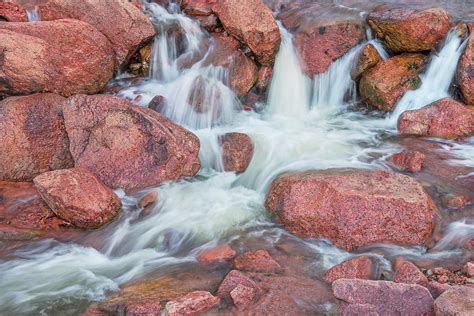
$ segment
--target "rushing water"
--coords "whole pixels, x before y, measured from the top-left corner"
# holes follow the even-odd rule
[[[355,83],[350,79],[350,73],[361,45],[354,48],[330,66],[327,72],[312,78],[306,77],[301,69],[291,34],[281,27],[282,41],[276,61],[267,104],[262,113],[240,111],[240,102],[228,86],[228,69],[209,65],[204,62],[213,49],[212,41],[196,22],[179,13],[176,8],[170,13],[154,3],[148,6],[159,33],[155,42],[150,78],[138,85],[125,88],[119,94],[134,100],[139,94],[144,107],[156,95],[165,96],[168,104],[161,112],[191,129],[201,140],[200,158],[203,168],[194,179],[169,183],[154,189],[159,193],[159,201],[150,214],[146,215],[137,206],[137,199],[121,194],[124,206],[120,220],[75,242],[63,243],[49,239],[33,243],[15,253],[13,259],[0,261],[0,314],[49,314],[63,306],[63,314],[74,314],[88,303],[104,299],[109,292],[118,290],[121,285],[158,270],[194,262],[196,251],[206,245],[264,235],[272,244],[283,238],[291,238],[315,256],[311,268],[319,273],[352,255],[336,248],[324,241],[298,239],[277,226],[264,209],[265,194],[272,180],[280,173],[291,170],[320,169],[343,167],[372,169],[385,168],[383,159],[401,148],[386,141],[387,126],[380,123],[381,119],[362,114],[351,110],[356,97]],[[414,103],[419,107],[447,93],[462,43],[451,34],[440,53],[433,57],[426,73],[423,86],[409,95],[410,102],[401,100],[396,110]],[[452,247],[452,239],[461,243],[474,235],[474,223],[464,220],[449,224],[445,236],[429,254],[423,247],[406,248],[389,245],[373,245],[378,254],[366,252],[379,260],[381,270],[391,270],[388,258],[400,254],[415,258],[445,259],[459,254],[459,247]],[[218,136],[234,131],[247,133],[253,140],[255,153],[248,169],[241,175],[223,172]],[[446,144],[459,160],[455,163],[472,162],[472,142],[463,144]],[[189,68],[180,68],[180,61],[188,58],[195,60]],[[372,41],[384,58],[388,57],[379,42]],[[424,96],[429,87],[437,87],[437,95]],[[203,103],[208,107],[202,114],[192,109]],[[184,39],[178,39],[175,26],[184,30]],[[444,75],[436,76],[435,66]]]

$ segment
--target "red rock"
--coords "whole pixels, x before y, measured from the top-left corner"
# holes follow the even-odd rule
[[[327,238],[338,247],[350,250],[373,243],[392,243],[404,245],[424,244],[431,235],[433,228],[433,216],[436,209],[432,200],[425,192],[420,184],[413,179],[404,175],[385,171],[370,171],[333,169],[329,170],[286,173],[274,180],[267,196],[266,207],[275,214],[290,232],[303,237]]]
[[[428,288],[433,298],[435,299],[451,287],[451,286],[447,284],[443,284],[436,281],[432,281],[431,279],[426,287]]]
[[[421,83],[418,73],[422,70],[426,59],[425,55],[417,54],[403,54],[391,58],[387,60],[381,61],[367,71],[363,73],[359,85],[359,90],[362,101],[381,110],[388,112],[393,110],[396,104],[406,91],[418,88]]]
[[[62,116],[61,106],[64,98],[54,94],[36,94],[22,97],[10,97],[0,102],[0,142],[4,149],[0,155],[0,180],[17,181],[31,181],[35,176],[47,171],[72,167],[74,163],[69,150],[69,142]]]
[[[454,286],[447,290],[436,299],[434,303],[434,311],[437,316],[452,315],[466,316],[474,314],[474,288],[469,287],[465,286]]]
[[[269,273],[273,273],[277,272],[282,269],[279,264],[273,259],[267,251],[263,250],[258,250],[254,252],[246,252],[238,256],[234,261],[234,268],[238,270],[245,271],[264,272]]]
[[[249,165],[253,157],[254,149],[253,143],[251,138],[247,135],[242,133],[227,133],[219,138],[220,143],[222,147],[223,157],[224,170],[229,172],[230,171],[238,173],[241,173],[245,171]]]
[[[249,47],[261,64],[266,65],[272,64],[280,44],[280,32],[277,24],[270,9],[264,5],[261,0],[219,0],[213,7],[213,12],[217,15],[226,31],[230,34]]]
[[[18,22],[0,23],[0,36],[2,40],[0,44],[0,58],[1,62],[0,67],[0,97],[5,96],[27,94],[38,92],[51,92],[66,96],[82,93],[91,94],[101,91],[112,77],[115,65],[114,58],[114,53],[108,39],[91,25],[77,20],[60,20],[48,22],[22,23]]]
[[[119,198],[112,190],[107,187],[93,174],[85,169],[77,168],[70,169],[58,170],[44,173],[36,177],[33,181],[41,196],[57,216],[67,221],[80,228],[97,228],[111,221],[118,213],[121,207],[121,202]]]
[[[413,173],[421,171],[425,159],[425,155],[418,151],[407,150],[402,152],[397,153],[389,157],[389,161],[400,169],[404,171],[412,172]]]
[[[195,135],[153,110],[133,105],[125,99],[108,95],[101,95],[89,96],[79,95],[69,98],[64,105],[64,115],[66,128],[70,141],[70,150],[75,161],[75,166],[88,169],[94,173],[108,186],[114,188],[136,189],[156,185],[167,181],[195,175],[199,169],[200,165],[198,160],[199,140]]]
[[[433,299],[427,289],[419,285],[397,283],[386,281],[376,281],[356,279],[339,279],[332,283],[333,294],[339,299],[343,301],[340,306],[341,308],[341,315],[350,315],[351,305],[369,305],[371,312],[376,311],[377,315],[423,315],[431,312],[433,304]]]
[[[216,16],[217,15],[212,14],[211,15],[205,16],[194,16],[193,18],[198,21],[199,21],[201,27],[208,31],[209,32],[216,32],[219,25],[219,22]]]
[[[236,256],[236,252],[229,245],[225,244],[211,248],[205,249],[198,254],[197,260],[200,262],[206,263],[220,261],[229,261],[235,257]]]
[[[351,71],[351,79],[355,80],[359,79],[362,74],[369,69],[373,67],[382,60],[376,48],[372,44],[368,44],[363,48],[362,48],[359,54],[355,68]]]
[[[158,193],[154,191],[152,191],[143,196],[139,201],[139,203],[138,203],[140,208],[145,208],[156,202],[158,199]]]
[[[158,112],[162,113],[167,105],[168,102],[167,101],[165,97],[159,95],[157,96],[156,96],[149,102],[148,107],[149,108],[157,112]]]
[[[254,289],[258,296],[261,292],[256,283],[251,279],[237,270],[231,270],[226,276],[218,288],[217,295],[227,302],[234,302],[230,293],[238,286],[241,285]]]
[[[472,262],[467,262],[464,267],[465,268],[463,268],[467,275],[467,276],[472,277],[474,277],[474,261],[470,261]]]
[[[2,1],[1,3],[0,1],[0,23],[3,19],[4,20],[8,22],[27,22],[28,18],[26,12],[20,5],[13,2]]]
[[[398,283],[413,284],[418,284],[426,287],[428,283],[428,278],[412,263],[400,257],[395,260],[394,266],[395,274],[394,281]]]
[[[271,82],[273,71],[272,67],[266,66],[265,66],[261,68],[260,69],[258,73],[258,80],[256,86],[260,91],[265,91],[269,86]]]
[[[451,16],[447,11],[441,8],[432,8],[424,10],[419,10],[403,7],[392,7],[383,5],[375,8],[367,17],[367,22],[374,32],[376,36],[384,42],[388,49],[394,52],[413,52],[428,51],[436,47],[438,43],[442,41],[451,27]]]
[[[359,256],[345,261],[333,267],[324,273],[323,279],[330,283],[334,282],[335,280],[343,278],[354,279],[374,279],[374,268],[372,260],[367,256]]]
[[[212,14],[212,6],[218,2],[217,0],[182,0],[180,6],[181,4],[181,7],[182,11],[189,15],[207,16]]]
[[[452,193],[446,195],[442,197],[443,204],[447,207],[451,209],[460,209],[464,207],[468,201],[467,197],[462,194],[458,193]]]
[[[469,23],[468,27],[470,31],[470,36],[466,47],[459,63],[457,76],[458,78],[460,89],[465,101],[468,105],[474,105],[474,23]]]
[[[404,112],[400,117],[398,123],[398,128],[401,134],[408,135],[415,135],[436,137],[454,139],[469,136],[474,134],[474,110],[450,98],[445,98],[423,107],[424,108]]]
[[[250,287],[240,284],[239,283],[230,293],[230,295],[232,299],[235,306],[239,308],[244,308],[249,306],[254,300],[256,296],[256,292],[255,288]]]
[[[142,11],[127,0],[80,1],[72,0],[49,0],[46,4],[42,5],[39,10],[42,20],[47,21],[69,18],[83,21],[93,26],[107,37],[112,45],[115,52],[116,66],[124,65],[134,53],[152,39],[155,34],[154,28],[152,24]]]
[[[218,297],[215,297],[210,293],[206,291],[196,291],[189,293],[184,296],[172,301],[170,301],[166,304],[166,308],[168,315],[172,316],[185,315],[190,315],[206,311],[219,304],[220,300]]]

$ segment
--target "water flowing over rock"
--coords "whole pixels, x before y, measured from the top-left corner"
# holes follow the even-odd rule
[[[211,293],[204,291],[194,291],[183,296],[175,300],[169,301],[166,305],[167,314],[171,316],[191,315],[196,313],[200,313],[205,311],[219,304],[220,300],[218,297],[214,297]]]
[[[413,52],[428,51],[436,47],[438,43],[444,39],[451,26],[451,16],[447,11],[441,8],[434,8],[423,10],[419,10],[401,7],[392,7],[383,5],[374,9],[367,17],[367,21],[377,37],[381,39],[392,52]]]
[[[325,238],[330,240],[338,247],[350,250],[373,243],[392,243],[406,245],[424,244],[431,235],[433,228],[433,212],[436,208],[433,201],[424,191],[420,184],[411,178],[403,175],[390,172],[378,171],[338,170],[295,172],[281,175],[273,182],[267,196],[266,205],[268,209],[276,215],[289,231],[299,236]]]
[[[241,173],[245,171],[249,165],[253,157],[254,149],[252,139],[248,135],[241,133],[227,133],[219,138],[220,143],[222,147],[223,157],[223,163],[225,171],[230,171],[238,173]]]
[[[9,2],[4,1],[0,2],[0,21],[1,23],[2,19],[8,22],[27,22],[28,18],[25,10],[19,5],[13,2]]]
[[[392,155],[388,160],[401,170],[411,172],[413,173],[421,171],[425,157],[423,153],[416,151],[408,150]]]
[[[333,282],[332,287],[334,295],[339,299],[343,301],[340,305],[342,315],[414,315],[424,315],[432,312],[433,304],[433,299],[430,293],[426,288],[419,285],[415,285],[403,284],[386,281],[377,281],[354,279],[340,279]]]
[[[257,272],[274,273],[280,271],[281,269],[280,265],[273,259],[267,251],[263,250],[258,250],[254,252],[247,252],[240,255],[234,260],[234,268],[241,271],[250,271]]]
[[[466,103],[470,105],[474,105],[474,23],[470,23],[468,26],[470,31],[470,36],[466,47],[461,59],[458,70],[458,79],[460,86],[461,91],[463,96]]]
[[[224,245],[220,245],[212,248],[206,249],[205,249],[198,254],[197,260],[200,262],[206,263],[222,261],[229,261],[233,259],[236,255],[236,252],[229,245],[225,244]]]
[[[265,6],[261,0],[220,0],[213,6],[213,10],[220,20],[227,32],[249,47],[251,51],[255,54],[257,59],[261,64],[266,65],[272,64],[280,43],[280,32],[272,13],[269,8]]]
[[[406,91],[418,88],[421,82],[421,80],[418,74],[423,68],[426,57],[420,54],[403,54],[378,63],[376,66],[363,73],[360,81],[359,88],[362,101],[381,110],[389,112],[393,110],[398,100],[403,96]]]
[[[103,0],[99,1],[89,0],[50,0],[39,8],[41,19],[46,21],[63,19],[68,18],[80,20],[88,23],[93,26],[107,37],[112,44],[115,54],[117,66],[124,65],[134,53],[152,39],[155,34],[153,26],[147,17],[140,10],[127,0]]]
[[[345,261],[333,267],[324,273],[323,277],[327,282],[331,283],[338,279],[344,278],[351,279],[369,279],[369,280],[374,278],[374,266],[372,260],[367,256],[359,256]]]
[[[44,173],[36,177],[33,181],[41,196],[57,216],[67,221],[80,228],[97,228],[111,221],[118,213],[121,206],[121,202],[119,198],[111,189],[107,187],[93,174],[85,169],[77,168],[69,169],[57,170]]]
[[[474,314],[474,288],[466,286],[455,286],[447,290],[436,299],[434,303],[434,308],[436,316],[453,315],[466,316]]]
[[[200,168],[198,157],[199,141],[195,135],[153,110],[133,105],[127,100],[117,97],[106,95],[99,95],[91,96],[80,95],[69,98],[63,108],[66,128],[70,141],[70,149],[76,166],[88,169],[94,173],[107,185],[113,188],[135,189],[155,185],[171,180],[194,176]]]
[[[44,172],[52,170],[72,167],[74,163],[69,150],[69,142],[63,120],[61,107],[65,98],[54,94],[37,94],[23,97],[10,97],[0,102],[0,142],[3,147],[0,153],[0,180],[17,181],[30,181],[36,176]]]
[[[398,123],[398,128],[401,134],[408,135],[413,135],[428,136],[453,139],[469,136],[474,134],[474,109],[464,105],[452,99],[446,98],[423,107],[419,110],[405,111],[400,117]]]
[[[23,23],[0,23],[0,30],[0,62],[0,97],[5,96],[27,94],[38,92],[51,92],[66,96],[83,93],[92,94],[102,90],[112,77],[114,69],[114,53],[108,39],[88,23],[67,19],[47,22]]]
[[[355,67],[351,73],[351,78],[356,81],[364,72],[373,67],[382,60],[382,59],[376,48],[371,44],[367,44],[360,52],[358,58],[357,63]]]

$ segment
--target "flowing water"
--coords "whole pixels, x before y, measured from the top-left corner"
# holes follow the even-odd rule
[[[137,85],[125,87],[119,94],[145,106],[157,95],[165,96],[167,103],[161,112],[192,130],[201,140],[201,171],[194,179],[168,183],[152,190],[159,192],[159,201],[150,214],[145,214],[137,205],[137,198],[120,193],[124,206],[120,219],[103,229],[67,243],[49,239],[33,243],[0,261],[0,314],[53,314],[60,309],[62,315],[76,314],[93,302],[101,300],[127,282],[172,267],[176,269],[196,262],[195,254],[203,247],[225,241],[234,243],[258,236],[271,244],[289,238],[314,256],[309,268],[316,274],[352,256],[322,240],[303,240],[292,236],[275,223],[264,208],[265,195],[272,180],[284,171],[346,167],[365,169],[386,169],[385,157],[400,150],[400,146],[390,140],[394,137],[391,125],[383,124],[387,120],[354,111],[357,95],[355,83],[350,79],[350,73],[361,45],[354,48],[330,66],[326,73],[309,79],[301,69],[291,34],[281,27],[282,41],[276,61],[267,103],[261,113],[241,111],[241,103],[228,86],[229,69],[208,65],[204,62],[214,49],[213,42],[197,23],[181,14],[177,8],[168,11],[154,3],[148,6],[159,33],[155,42],[150,78]],[[426,73],[423,86],[408,97],[411,101],[401,100],[396,109],[419,107],[449,93],[449,88],[462,44],[451,33],[439,55],[433,56]],[[474,236],[474,223],[468,219],[448,224],[446,236],[430,251],[421,247],[401,247],[390,245],[375,245],[366,252],[377,259],[381,270],[390,270],[390,259],[399,253],[414,258],[444,260],[460,254],[460,247],[453,247],[452,239],[460,243]],[[239,175],[223,171],[218,137],[229,132],[244,132],[252,138],[256,150],[247,171]],[[457,157],[452,163],[472,164],[472,141],[461,144],[443,144]],[[435,66],[444,73],[440,76],[427,76]],[[437,94],[424,97],[431,86],[437,87]],[[181,61],[193,59],[191,67],[181,67]],[[204,103],[207,108],[200,113],[193,110]],[[177,35],[176,28],[183,30],[184,38]],[[379,42],[374,42],[379,51],[385,52]]]

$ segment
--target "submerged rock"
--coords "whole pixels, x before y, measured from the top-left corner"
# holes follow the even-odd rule
[[[37,92],[51,92],[66,96],[83,93],[92,94],[101,91],[112,77],[115,66],[113,49],[107,38],[90,24],[81,21],[68,19],[63,20],[29,23],[0,23],[0,61],[0,98],[3,96],[29,94]]]
[[[167,314],[171,316],[190,315],[197,313],[201,313],[219,304],[220,300],[218,297],[215,297],[210,293],[206,291],[194,291],[183,296],[179,298],[168,302],[166,305]]]
[[[400,133],[406,135],[413,135],[437,137],[451,139],[466,137],[474,134],[474,109],[464,105],[450,98],[445,98],[416,110],[407,111],[401,114],[398,123],[398,128]]]
[[[199,147],[199,140],[194,134],[173,122],[164,116],[152,110],[134,105],[125,99],[108,95],[98,95],[92,96],[78,95],[68,99],[63,106],[66,129],[70,140],[70,149],[76,166],[85,168],[93,172],[107,185],[113,188],[136,189],[156,185],[171,180],[194,176],[200,168],[198,157]]]
[[[435,300],[434,305],[435,314],[438,316],[451,315],[466,316],[474,314],[474,288],[466,286],[456,286],[450,288],[443,293]]]
[[[261,290],[260,290],[255,282],[247,276],[240,272],[236,270],[231,270],[226,276],[220,285],[216,294],[228,303],[232,303],[233,299],[231,293],[233,290],[239,286],[244,286],[253,289],[254,293],[253,298],[257,298],[261,294]],[[234,291],[234,296],[237,296],[235,292]]]
[[[351,78],[354,80],[358,80],[363,73],[369,69],[373,67],[382,60],[382,59],[377,50],[372,44],[368,44],[363,48],[362,48],[359,54],[355,68],[351,71]]]
[[[474,23],[471,23],[467,26],[469,27],[470,35],[468,42],[460,61],[458,68],[458,78],[460,89],[465,101],[468,105],[474,105]]]
[[[278,177],[272,184],[266,199],[266,207],[275,214],[290,232],[303,237],[327,238],[338,247],[350,250],[374,243],[392,243],[404,245],[423,245],[431,235],[433,228],[433,216],[436,209],[433,201],[418,182],[411,178],[397,173],[380,171],[344,170],[330,170],[286,173]]]
[[[58,95],[45,93],[21,97],[10,97],[0,102],[0,142],[3,148],[0,154],[0,180],[15,181],[30,181],[36,176],[47,171],[72,167],[74,163],[69,150],[69,142],[63,120],[61,107],[64,98]]]
[[[391,156],[388,160],[401,170],[410,172],[414,173],[422,170],[424,159],[425,161],[425,155],[418,151],[407,150],[402,152],[397,153]]]
[[[419,10],[403,7],[393,7],[381,5],[377,7],[368,14],[367,22],[374,32],[377,38],[380,38],[391,51],[396,53],[403,52],[413,52],[428,51],[436,47],[438,43],[443,40],[451,27],[451,16],[447,11],[441,8],[432,8],[423,10]]]
[[[374,279],[374,266],[372,261],[370,257],[366,256],[359,256],[345,261],[333,267],[324,273],[323,279],[330,283],[334,282],[335,280],[343,278],[352,279]]]
[[[254,149],[253,143],[251,138],[247,135],[242,133],[227,133],[219,138],[219,141],[222,147],[224,170],[229,172],[230,171],[238,173],[241,173],[245,171],[249,165],[253,157]]]
[[[362,74],[359,86],[359,90],[362,101],[381,110],[389,112],[393,110],[397,102],[404,94],[408,90],[415,89],[419,87],[421,83],[421,79],[418,75],[423,68],[426,58],[423,54],[403,54],[391,58],[387,60],[381,61],[372,68]]]
[[[206,263],[222,261],[229,261],[233,259],[236,255],[236,251],[232,249],[229,245],[225,244],[214,247],[205,249],[198,254],[197,260],[200,262]]]
[[[13,2],[8,1],[1,1],[0,4],[0,22],[4,21],[9,22],[27,22],[28,18],[25,10],[18,4]]]
[[[245,271],[261,272],[270,273],[275,273],[281,270],[280,266],[270,255],[267,251],[263,250],[258,250],[254,252],[246,252],[238,256],[234,261],[234,268],[238,270]]]
[[[35,185],[43,199],[57,216],[67,221],[80,228],[97,228],[111,221],[118,213],[121,207],[121,202],[119,198],[111,189],[107,187],[93,174],[85,169],[76,168],[47,172],[37,176],[34,180]]]

